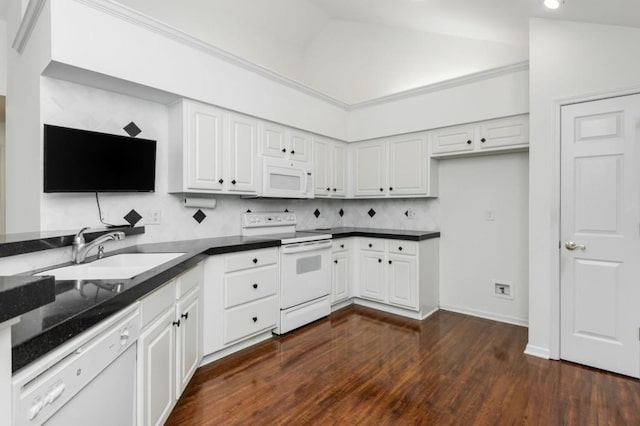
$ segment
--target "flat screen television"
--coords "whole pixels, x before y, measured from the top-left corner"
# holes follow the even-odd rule
[[[71,192],[153,192],[155,188],[156,150],[156,141],[150,140],[63,127],[44,124],[44,193]]]

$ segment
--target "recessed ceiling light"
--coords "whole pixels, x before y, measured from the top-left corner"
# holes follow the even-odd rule
[[[547,8],[552,9],[558,9],[563,2],[564,4],[564,1],[562,0],[544,0],[544,4]]]

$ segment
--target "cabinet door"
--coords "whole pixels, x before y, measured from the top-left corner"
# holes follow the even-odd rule
[[[509,118],[489,121],[481,124],[480,131],[480,143],[479,145],[481,150],[515,146],[519,145],[528,146],[529,135],[528,126],[528,117],[523,116]]]
[[[333,259],[332,289],[332,303],[339,302],[348,298],[349,296],[348,286],[349,282],[349,271],[350,267],[349,262],[349,258],[347,253],[341,253],[339,254],[334,254]]]
[[[138,423],[142,425],[162,425],[168,417],[174,404],[175,376],[175,341],[174,320],[175,312],[172,305],[138,340]]]
[[[346,158],[347,153],[346,146],[340,143],[334,143],[332,149],[332,159],[331,166],[332,164],[331,174],[333,182],[332,189],[332,196],[337,196],[342,197],[346,196]]]
[[[446,128],[434,131],[432,134],[432,155],[469,152],[474,151],[475,130],[475,126],[471,125],[465,125]]]
[[[223,111],[207,105],[188,102],[185,109],[187,115],[186,148],[187,154],[185,175],[186,181],[186,190],[221,190],[223,177],[222,164],[223,118]]]
[[[389,140],[389,193],[392,196],[417,195],[427,195],[427,174],[428,170],[427,145],[426,133],[421,133],[416,135],[395,139]]]
[[[388,259],[389,275],[389,303],[413,309],[418,311],[418,298],[417,265],[415,256],[396,255],[390,254]]]
[[[312,156],[311,141],[311,137],[309,134],[293,130],[288,131],[288,150],[289,158],[299,161],[306,162],[310,162]]]
[[[354,196],[363,196],[378,197],[386,195],[386,143],[382,141],[360,143],[354,146],[354,159],[355,165],[354,170],[355,176],[355,183]]]
[[[231,114],[229,122],[228,169],[226,187],[230,192],[245,193],[257,193],[259,184],[258,175],[259,175],[257,150],[258,146],[258,124],[257,120],[244,116],[236,114]]]
[[[261,146],[262,144],[261,153],[264,155],[279,158],[285,158],[287,148],[286,150],[285,128],[276,124],[267,122],[262,122],[262,137]]]
[[[201,338],[199,300],[199,289],[196,289],[176,303],[176,321],[180,321],[180,325],[177,327],[176,356],[176,399],[179,398],[198,366],[199,366],[201,350],[200,346]]]
[[[314,156],[314,194],[317,196],[325,196],[329,195],[331,189],[329,179],[330,164],[329,159],[330,144],[328,141],[314,137],[313,142]]]
[[[379,301],[385,301],[386,270],[383,266],[383,253],[373,253],[362,251],[360,254],[360,297],[372,299]]]

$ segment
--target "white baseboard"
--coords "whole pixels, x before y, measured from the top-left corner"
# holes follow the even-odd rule
[[[547,359],[551,359],[550,352],[549,348],[545,348],[528,344],[527,345],[524,352],[527,355],[533,356],[535,357]]]
[[[353,304],[353,298],[349,298],[349,299],[342,301],[336,303],[331,306],[331,311],[332,313],[336,311],[344,308],[348,306]]]
[[[228,356],[234,353],[247,348],[261,342],[272,338],[273,335],[270,329],[269,331],[255,336],[251,338],[228,347],[213,353],[203,356],[200,367]]]
[[[496,321],[520,326],[528,327],[528,320],[494,313],[461,307],[441,304],[440,309],[482,318]]]
[[[389,313],[406,317],[418,320],[422,320],[424,318],[434,312],[429,312],[427,315],[423,316],[421,312],[413,311],[377,302],[359,298],[354,298],[353,301],[354,304],[363,306],[378,310]]]

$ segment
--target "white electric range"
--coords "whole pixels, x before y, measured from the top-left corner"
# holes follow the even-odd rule
[[[242,236],[272,236],[281,240],[280,255],[280,321],[274,333],[283,334],[328,315],[331,310],[330,302],[331,280],[331,234],[322,234],[307,232],[295,232],[296,217],[294,212],[250,212],[242,214]]]

